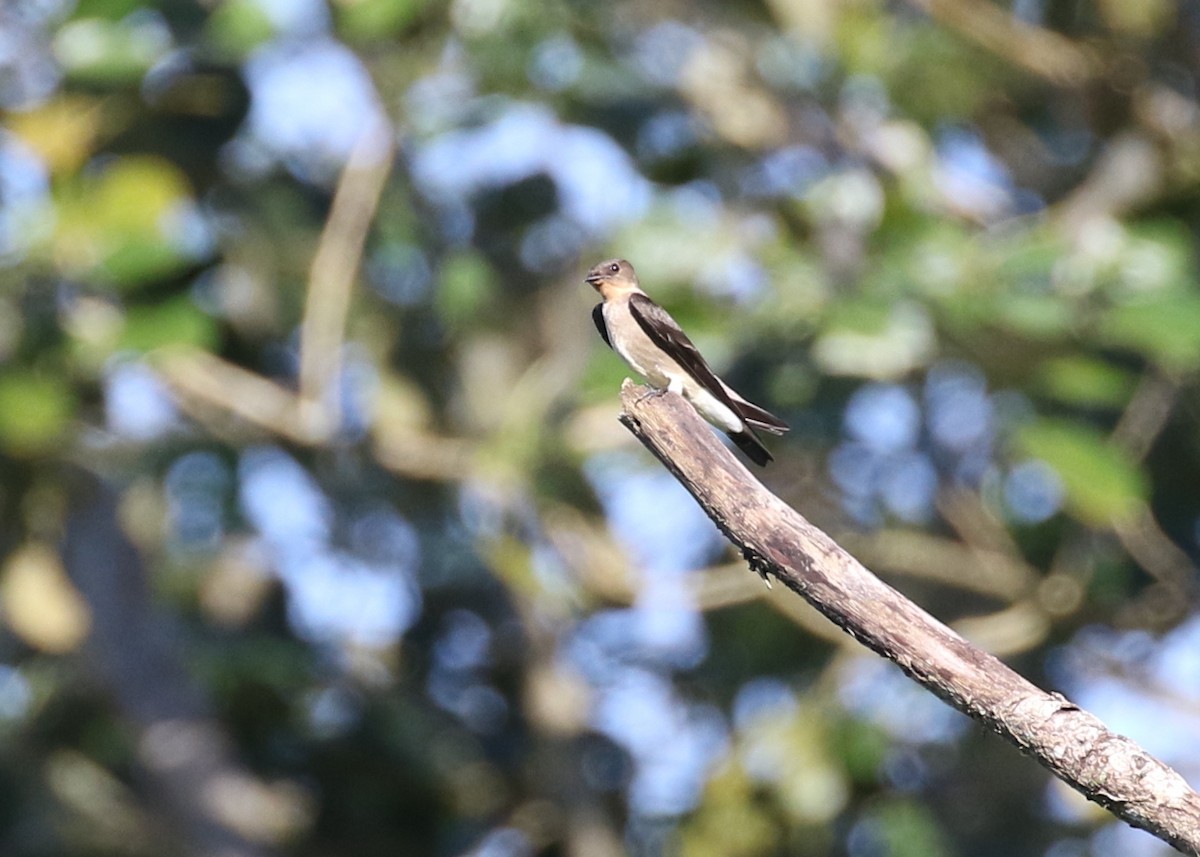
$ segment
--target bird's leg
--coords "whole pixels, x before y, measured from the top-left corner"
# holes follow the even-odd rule
[[[671,388],[656,388],[652,387],[648,391],[639,396],[635,401],[635,404],[639,404],[644,401],[650,398],[656,398],[660,397],[667,392]]]

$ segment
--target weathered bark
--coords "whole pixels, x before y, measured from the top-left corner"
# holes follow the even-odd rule
[[[1126,737],[1113,733],[1098,719],[1058,694],[1042,691],[989,654],[970,643],[883,582],[755,479],[684,400],[672,394],[645,397],[646,389],[627,381],[622,390],[622,421],[688,490],[727,537],[739,547],[754,571],[777,578],[857,640],[894,663],[933,693],[1017,746],[1075,789],[1132,825],[1146,830],[1187,854],[1200,855],[1200,797],[1182,776]]]

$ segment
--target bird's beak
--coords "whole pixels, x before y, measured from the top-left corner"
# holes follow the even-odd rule
[[[594,288],[598,287],[604,278],[602,274],[590,274],[585,277],[585,281]]]

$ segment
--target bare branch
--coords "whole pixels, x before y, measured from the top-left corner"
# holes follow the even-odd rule
[[[353,287],[368,232],[391,167],[393,150],[390,126],[381,114],[363,132],[351,153],[341,178],[310,270],[308,294],[300,334],[299,389],[302,421],[307,431],[333,434],[340,416],[331,390],[340,373],[342,340]]]
[[[1111,442],[1127,451],[1134,460],[1143,461],[1168,423],[1179,397],[1180,387],[1176,380],[1165,377],[1154,371],[1149,371],[1143,376],[1110,436]]]
[[[1036,580],[1029,566],[1018,557],[990,550],[981,550],[944,537],[914,530],[886,529],[868,537],[847,537],[850,547],[867,561],[887,575],[906,575],[1009,602],[1014,602],[1029,595],[1036,587]]]
[[[1200,856],[1200,798],[1180,774],[1060,695],[1042,691],[989,654],[971,644],[870,573],[860,563],[751,476],[686,402],[672,394],[642,399],[647,389],[625,382],[622,421],[686,488],[757,571],[776,577],[858,641],[887,658],[933,693],[1017,746],[1078,791],[1136,827],[1142,828],[1186,853]]]
[[[303,446],[318,446],[327,442],[329,425],[300,418],[302,403],[299,397],[276,382],[202,350],[178,347],[164,350],[155,355],[155,368],[176,396],[183,410],[218,435],[228,429],[229,418],[233,417],[256,428]],[[375,455],[382,466],[403,477],[426,480],[452,481],[464,478],[470,468],[474,448],[468,441],[443,437],[415,428],[380,421],[373,429]]]
[[[1059,85],[1078,85],[1100,74],[1103,66],[1094,52],[1063,35],[1022,21],[1007,10],[992,3],[979,0],[910,0],[913,4],[941,23],[1027,71]]]
[[[231,414],[256,427],[303,445],[319,444],[328,439],[324,432],[313,433],[299,416],[300,404],[296,395],[278,383],[199,349],[178,347],[164,350],[155,354],[155,367],[165,382],[178,397],[181,407],[194,418],[213,427]]]

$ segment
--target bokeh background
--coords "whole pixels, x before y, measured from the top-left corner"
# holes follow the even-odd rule
[[[732,385],[793,424],[763,480],[887,580],[1042,686],[1061,691],[1200,782],[1200,383],[1200,305],[1195,251],[1200,218],[1200,5],[1186,0],[737,0],[728,3],[673,0],[6,0],[0,15],[0,849],[11,857],[183,855],[689,855],[1142,857],[1170,850],[1081,800],[1038,767],[846,639],[789,592],[765,589],[680,488],[616,422],[624,365],[594,335],[583,271],[606,256],[626,256]]]

